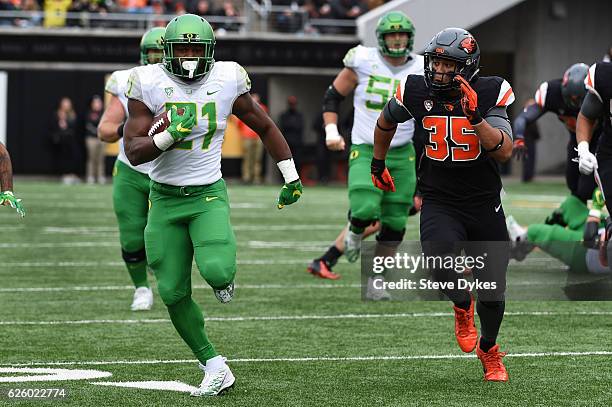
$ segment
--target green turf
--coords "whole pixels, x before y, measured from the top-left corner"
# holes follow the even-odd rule
[[[204,310],[210,338],[225,357],[239,360],[229,363],[237,378],[236,388],[221,399],[191,399],[186,393],[96,386],[91,381],[118,381],[177,380],[196,386],[202,377],[194,362],[180,362],[194,358],[174,330],[158,297],[151,312],[135,313],[128,311],[132,293],[129,277],[122,264],[111,204],[111,187],[70,186],[18,180],[16,190],[29,212],[22,221],[8,208],[0,208],[0,221],[4,229],[0,250],[0,367],[31,363],[39,367],[103,370],[114,376],[97,380],[0,384],[0,389],[67,387],[70,393],[65,405],[122,405],[333,406],[459,406],[540,405],[603,406],[612,404],[612,356],[602,355],[511,357],[528,353],[612,351],[612,302],[509,301],[498,343],[510,354],[505,360],[511,379],[507,384],[483,383],[480,363],[474,358],[464,358],[455,343],[449,303],[443,302],[397,302],[379,303],[361,302],[358,266],[341,261],[335,269],[343,276],[339,281],[317,280],[304,272],[307,261],[321,253],[346,221],[347,198],[343,188],[307,188],[299,204],[277,211],[274,206],[278,188],[231,186],[232,218],[238,241],[238,288],[233,302],[226,305],[219,304],[194,268],[194,297]],[[563,198],[566,190],[560,181],[525,185],[506,183],[505,211],[523,224],[542,220]],[[412,217],[407,228],[407,239],[418,239],[418,218]],[[14,402],[0,394],[0,405],[41,405],[39,401]],[[401,360],[341,360],[359,357],[405,357]],[[116,361],[167,361],[171,363],[123,364]],[[282,359],[319,358],[311,361],[278,361]],[[51,362],[74,362],[80,364],[56,366]],[[35,291],[31,288],[52,288],[58,291]],[[446,356],[442,359],[421,358],[425,356]],[[82,321],[73,325],[60,321]],[[274,230],[290,226],[293,230]]]

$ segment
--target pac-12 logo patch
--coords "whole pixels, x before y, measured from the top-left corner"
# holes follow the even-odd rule
[[[433,101],[431,100],[425,100],[424,102],[424,106],[427,111],[430,112],[433,107]]]
[[[167,97],[171,97],[173,93],[173,87],[167,87],[164,89],[167,96]]]

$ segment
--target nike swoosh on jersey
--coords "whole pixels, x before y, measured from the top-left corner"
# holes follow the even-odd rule
[[[218,199],[218,196],[213,196],[215,197],[207,197],[205,198],[206,202],[209,202],[213,200]]]
[[[214,91],[210,92],[212,91],[207,91],[207,95],[211,95],[216,93],[220,91],[220,89]]]

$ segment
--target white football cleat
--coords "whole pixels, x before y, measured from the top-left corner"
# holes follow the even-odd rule
[[[527,229],[520,226],[516,220],[511,215],[506,218],[506,224],[510,239],[512,242],[525,241],[527,237]]]
[[[131,311],[143,311],[150,310],[153,305],[153,293],[150,287],[137,287],[134,293],[133,300],[131,306]]]
[[[199,387],[190,393],[190,395],[195,397],[206,396],[218,396],[231,389],[235,382],[235,378],[229,367],[225,362],[225,358],[222,358],[224,364],[220,368],[213,370],[208,370],[205,366],[200,363],[199,366],[204,372],[204,377]]]
[[[367,300],[376,301],[386,301],[391,300],[391,296],[384,288],[380,288],[385,280],[384,281],[384,277],[379,275],[380,276],[368,277],[366,292],[365,296]],[[374,286],[376,281],[376,287]]]
[[[361,242],[363,237],[363,233],[359,234],[353,232],[349,229],[345,234],[344,243],[345,247],[344,254],[347,259],[350,263],[354,263],[359,259],[361,246]]]
[[[232,282],[231,284],[224,289],[220,290],[213,289],[215,295],[218,300],[222,303],[228,303],[232,300],[234,293],[234,282]]]

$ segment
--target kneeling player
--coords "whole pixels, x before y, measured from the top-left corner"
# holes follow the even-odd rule
[[[485,249],[490,251],[503,246],[509,240],[500,195],[502,187],[497,162],[507,161],[512,155],[512,133],[505,109],[515,100],[509,83],[500,77],[478,77],[480,50],[473,36],[463,29],[449,28],[437,33],[425,50],[425,75],[409,75],[398,87],[395,97],[388,102],[376,124],[374,151],[371,168],[374,184],[384,190],[394,190],[394,181],[385,163],[386,154],[399,123],[414,118],[416,126],[427,133],[424,152],[418,170],[419,190],[423,195],[420,223],[420,237],[426,257],[452,254],[455,243],[472,241],[500,243],[487,245]],[[508,381],[508,375],[496,340],[504,313],[505,272],[507,264],[507,253],[487,257],[487,267],[480,271],[483,280],[490,280],[493,273],[500,273],[495,278],[497,290],[490,293],[479,290],[477,308],[481,324],[480,341],[474,321],[474,299],[470,292],[462,290],[442,290],[454,302],[455,318],[455,335],[461,349],[465,352],[476,350],[488,381]],[[455,288],[458,275],[452,270],[434,270],[436,279],[455,280]]]

